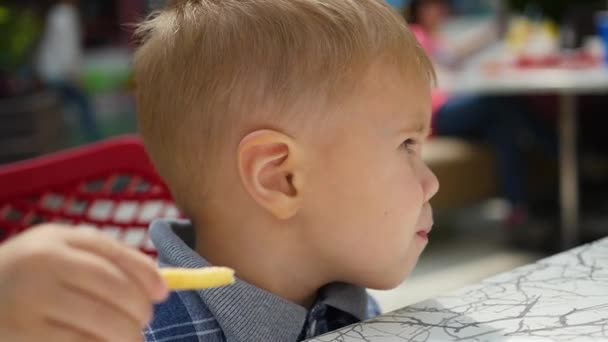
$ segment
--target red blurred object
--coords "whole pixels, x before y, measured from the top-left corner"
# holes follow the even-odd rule
[[[132,136],[128,136],[108,140],[101,142],[18,163],[0,166],[0,241],[3,241],[37,224],[44,222],[56,222],[79,225],[80,228],[90,228],[99,229],[111,236],[150,255],[155,255],[155,251],[148,238],[147,229],[151,220],[161,217],[178,217],[182,216],[176,207],[166,186],[156,173],[139,138]]]
[[[577,52],[570,54],[555,54],[542,57],[521,56],[515,61],[514,66],[521,69],[581,69],[597,67],[603,63],[602,59],[585,52]]]

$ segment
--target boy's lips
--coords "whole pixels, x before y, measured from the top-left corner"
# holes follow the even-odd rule
[[[416,230],[416,234],[424,240],[428,240],[428,235],[431,231],[434,224],[433,216],[432,211],[430,204],[426,203],[423,207],[423,209],[419,218],[418,225]]]
[[[417,229],[417,232],[426,232],[427,234],[431,232],[433,226],[433,222],[423,225],[421,225],[421,227]]]
[[[432,229],[433,224],[432,223],[430,224],[423,227],[425,228],[418,229],[416,234],[420,237],[426,240],[428,239],[428,235]]]
[[[425,240],[428,240],[428,233],[426,231],[422,230],[420,231],[419,232],[418,230],[417,235],[420,237]]]

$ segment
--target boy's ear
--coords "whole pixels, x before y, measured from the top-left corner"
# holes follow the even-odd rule
[[[300,167],[302,163],[301,157],[297,152],[295,141],[285,134],[272,130],[258,130],[249,134],[242,139],[238,148],[238,167],[241,180],[246,190],[255,201],[278,219],[288,219],[293,217],[300,207],[301,200],[299,193],[303,175]]]

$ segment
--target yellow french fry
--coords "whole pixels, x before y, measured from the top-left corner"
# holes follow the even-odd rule
[[[177,268],[163,268],[159,270],[160,273],[166,282],[168,287],[172,290],[195,290],[212,288],[226,286],[235,283],[234,270],[226,267],[208,267],[206,268],[193,269]]]

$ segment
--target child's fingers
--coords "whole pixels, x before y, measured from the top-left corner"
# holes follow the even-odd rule
[[[98,255],[109,260],[116,265],[126,274],[133,278],[151,299],[158,301],[164,300],[168,295],[168,290],[163,280],[160,276],[154,261],[142,253],[126,246],[121,243],[95,231],[72,231],[68,238],[68,243],[73,246]]]
[[[66,329],[80,332],[84,335],[90,336],[101,341],[137,341],[141,336],[141,325],[122,312],[111,307],[86,294],[70,289],[63,291],[58,291],[59,295],[54,298],[55,303],[48,310],[45,314],[45,317],[59,327],[63,326]]]
[[[76,249],[65,252],[69,254],[63,269],[58,271],[64,273],[62,278],[65,285],[89,295],[123,312],[128,315],[135,321],[139,322],[142,328],[148,323],[152,317],[152,305],[147,295],[143,293],[138,285],[131,281],[128,275],[124,274],[120,269],[109,261],[93,254]]]
[[[52,321],[46,322],[46,324],[44,331],[43,336],[37,336],[31,340],[50,342],[80,342],[84,341],[91,342],[102,342],[103,340],[97,338],[81,332],[76,330],[72,327]]]

